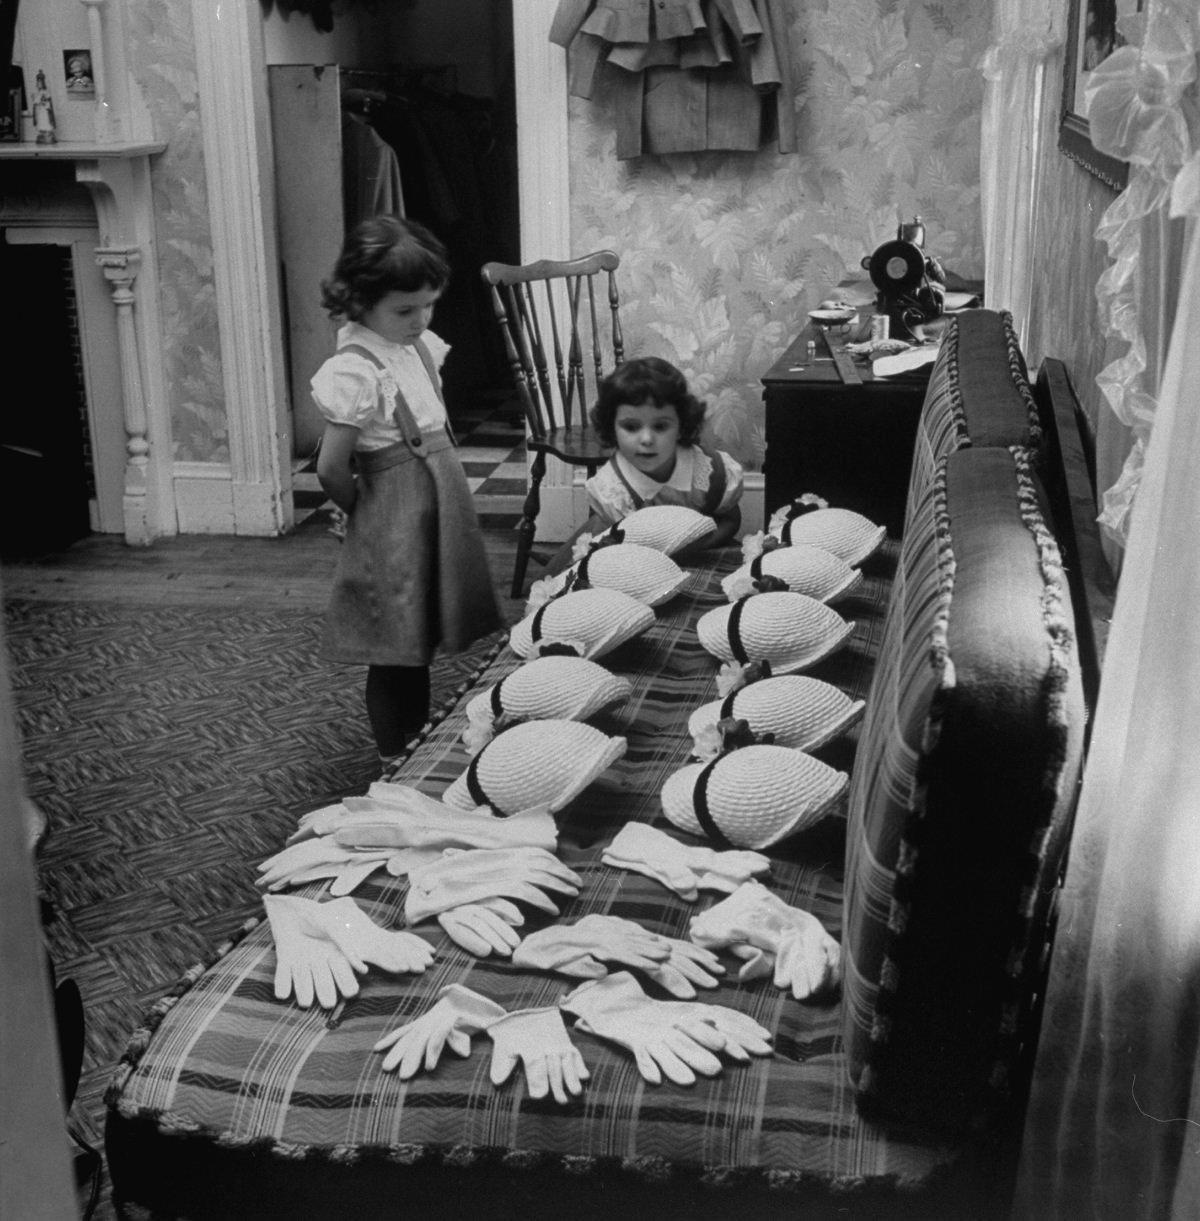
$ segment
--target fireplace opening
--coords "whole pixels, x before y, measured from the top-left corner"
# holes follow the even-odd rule
[[[0,241],[0,366],[6,370],[3,412],[0,416],[0,554],[9,556],[60,551],[90,532],[89,505],[96,493],[71,249],[60,245],[10,245]]]

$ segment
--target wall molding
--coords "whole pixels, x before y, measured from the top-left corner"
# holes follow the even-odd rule
[[[192,0],[203,144],[213,244],[214,276],[229,443],[234,533],[273,536],[292,527],[290,426],[283,357],[284,341],[279,294],[273,167],[262,16],[258,5],[218,0]]]
[[[513,0],[513,29],[517,115],[521,261],[571,258],[569,139],[566,51],[548,40],[558,0]],[[575,468],[549,456],[541,493],[538,535],[565,538],[586,518],[586,505],[574,489]]]

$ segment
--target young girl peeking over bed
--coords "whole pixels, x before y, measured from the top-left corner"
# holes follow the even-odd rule
[[[702,446],[699,439],[705,415],[705,404],[690,393],[685,377],[675,366],[660,358],[648,357],[625,361],[600,383],[597,401],[590,412],[593,425],[601,440],[617,449],[615,455],[586,484],[593,531],[612,525],[636,510],[651,505],[679,505],[689,507],[715,519],[718,528],[700,544],[705,549],[723,545],[733,538],[741,524],[742,468],[729,454]]]

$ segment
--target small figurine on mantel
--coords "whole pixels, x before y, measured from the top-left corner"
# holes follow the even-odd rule
[[[44,72],[39,70],[36,75],[36,90],[32,104],[32,116],[36,134],[35,139],[36,144],[56,144],[56,126],[52,99],[46,84]]]

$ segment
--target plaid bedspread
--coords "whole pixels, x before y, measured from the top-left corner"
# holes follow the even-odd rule
[[[644,1083],[628,1054],[585,1033],[572,1034],[592,1074],[581,1097],[568,1106],[528,1099],[519,1073],[498,1089],[488,1079],[491,1043],[479,1036],[466,1060],[446,1052],[436,1069],[402,1083],[370,1048],[384,1034],[424,1011],[440,987],[458,981],[511,1009],[552,1004],[574,985],[565,978],[517,969],[502,959],[477,960],[454,946],[434,923],[417,930],[436,947],[436,960],[424,975],[394,977],[372,969],[358,996],[327,1012],[273,999],[273,942],[265,920],[236,937],[136,1034],[109,1093],[110,1129],[126,1152],[113,1169],[119,1191],[137,1198],[138,1132],[232,1151],[249,1148],[292,1162],[326,1158],[345,1164],[382,1155],[395,1168],[432,1159],[461,1165],[483,1156],[535,1167],[557,1162],[575,1172],[601,1166],[650,1175],[665,1168],[699,1182],[746,1175],[774,1188],[819,1184],[833,1192],[879,1182],[902,1188],[924,1184],[954,1161],[956,1154],[910,1133],[882,1132],[857,1116],[841,1050],[838,1002],[799,1004],[764,979],[740,986],[735,977],[697,999],[742,1009],[774,1033],[774,1054],[685,1087]],[[560,854],[585,880],[583,891],[563,911],[568,920],[596,911],[629,918],[658,933],[684,938],[690,917],[717,899],[709,894],[691,905],[650,879],[601,864],[599,851],[629,819],[668,827],[658,801],[663,782],[690,754],[687,718],[699,704],[716,698],[717,662],[700,647],[694,625],[699,615],[722,601],[719,580],[738,557],[696,569],[692,588],[659,610],[654,628],[600,661],[633,681],[633,699],[596,725],[629,741],[626,754],[560,815]],[[835,816],[777,847],[768,884],[786,901],[813,911],[834,935],[840,934],[844,820]],[[879,640],[895,554],[891,545],[867,564],[863,585],[836,609],[856,624],[849,646],[809,672],[864,697]],[[522,663],[506,646],[415,752],[401,780],[436,796],[466,767],[469,758],[460,740],[466,700]],[[379,872],[354,897],[377,922],[399,927],[407,882]],[[828,763],[848,768],[854,743],[848,739],[821,752]]]

